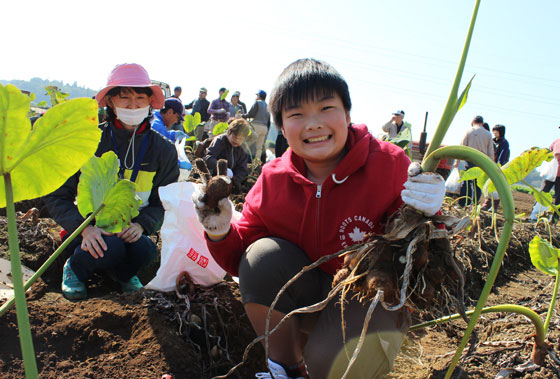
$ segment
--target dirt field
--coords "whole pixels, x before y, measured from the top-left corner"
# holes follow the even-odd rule
[[[81,301],[67,301],[60,292],[61,263],[57,262],[29,292],[28,304],[40,378],[160,378],[164,373],[176,378],[208,378],[225,373],[242,359],[243,350],[255,336],[243,311],[236,283],[228,281],[209,289],[196,288],[190,299],[190,311],[185,301],[174,293],[165,294],[149,291],[127,295],[121,294],[116,283],[105,277],[98,277],[96,286],[90,286],[88,299]],[[475,351],[463,359],[454,377],[471,378],[494,378],[501,369],[516,366],[530,360],[534,329],[527,319],[513,314],[491,313],[482,316],[476,329],[478,341]],[[514,303],[528,306],[544,319],[553,289],[554,279],[532,268],[527,251],[528,243],[536,232],[533,224],[521,222],[514,226],[514,234],[488,304]],[[460,340],[466,325],[463,321],[456,321],[410,333],[391,373],[387,378],[442,378]],[[493,231],[488,227],[483,230],[480,246],[477,238],[463,241],[459,248],[470,257],[472,264],[467,271],[467,308],[472,309],[482,287],[497,244]],[[36,226],[28,221],[19,222],[23,264],[36,270],[58,245],[58,227],[49,219],[44,218]],[[0,319],[0,368],[1,378],[23,378],[24,374],[19,345],[15,311],[11,310]],[[248,362],[233,374],[231,378],[249,378],[263,369],[264,355],[262,347],[258,346],[250,352]],[[510,378],[559,378],[559,367],[548,358],[545,365],[530,373],[515,373]],[[551,321],[548,341],[555,352],[560,351],[560,318],[556,313]],[[515,192],[516,214],[529,214],[533,203],[529,195]],[[7,257],[6,219],[0,217],[0,255]],[[145,284],[158,267],[152,267],[140,275]],[[553,227],[554,246],[560,246],[558,228]],[[489,225],[489,216],[482,214],[483,225]],[[545,229],[537,229],[540,234],[545,235]]]

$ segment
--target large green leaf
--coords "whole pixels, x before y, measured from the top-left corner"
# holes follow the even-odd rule
[[[214,136],[220,135],[221,134],[225,132],[228,126],[228,123],[224,122],[220,122],[215,125],[212,132]]]
[[[412,139],[411,131],[410,128],[406,127],[401,131],[403,132],[400,133],[395,137],[388,139],[388,141],[404,149],[409,144]]]
[[[538,269],[544,273],[555,276],[558,272],[558,261],[560,257],[560,249],[555,248],[546,241],[538,236],[535,236],[529,245],[529,251],[532,263]]]
[[[227,95],[229,94],[229,90],[227,90],[221,95],[220,100],[222,100],[226,99]]]
[[[15,86],[9,85],[4,87],[0,85],[0,155],[0,167],[3,173],[10,173],[13,185],[14,201],[18,201],[40,197],[57,189],[93,155],[98,145],[101,132],[97,126],[97,103],[94,99],[81,98],[68,101],[52,108],[36,121],[32,129],[27,116],[30,98],[22,94]],[[0,207],[5,207],[5,190],[3,180],[0,184]]]
[[[537,202],[542,205],[550,208],[550,204],[554,204],[553,203],[552,195],[550,193],[537,190],[531,190],[530,192],[534,197]]]
[[[474,74],[463,91],[457,101],[457,107],[456,112],[458,112],[466,103],[468,95],[468,93],[471,87],[472,82],[475,76]]]
[[[142,202],[140,198],[136,196],[136,183],[126,180],[119,180],[113,188],[109,192],[106,197],[105,206],[96,217],[96,225],[108,232],[116,233],[122,231],[123,228],[129,226],[132,219],[139,214],[138,209]]]
[[[478,167],[473,167],[465,171],[460,171],[460,177],[459,181],[475,180],[476,179],[480,178],[483,174],[484,173],[482,169]]]
[[[198,119],[200,122],[200,115],[197,111],[194,116],[189,114],[190,115],[185,115],[183,123],[183,127],[186,133],[190,133],[194,131],[195,127],[199,124],[196,121],[197,116],[198,114]]]
[[[544,160],[549,161],[553,158],[553,154],[548,149],[538,148],[537,147],[525,151],[520,155],[502,167],[502,171],[510,185],[522,180],[533,170],[541,165]],[[488,188],[489,193],[495,191],[494,185],[490,184]]]
[[[96,225],[108,232],[119,232],[130,223],[131,219],[138,215],[141,201],[136,195],[136,184],[130,181],[118,179],[119,162],[115,152],[108,151],[99,158],[94,156],[82,167],[78,190],[77,207],[84,218],[104,203],[104,208],[96,215]]]

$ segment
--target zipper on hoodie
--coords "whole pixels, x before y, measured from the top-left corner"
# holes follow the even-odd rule
[[[315,197],[320,200],[321,196],[322,185],[317,185],[317,188]]]
[[[316,223],[316,242],[315,240],[316,246],[316,251],[320,251],[319,250],[320,241],[319,243],[320,229],[320,203],[322,187],[322,184],[318,185],[317,186],[316,194],[315,196],[317,200],[317,204]]]

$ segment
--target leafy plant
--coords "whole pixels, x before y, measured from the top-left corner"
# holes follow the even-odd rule
[[[3,137],[0,141],[0,166],[4,180],[0,187],[0,207],[6,207],[10,256],[15,298],[18,327],[26,377],[33,378],[38,377],[22,275],[14,202],[40,197],[57,189],[95,152],[101,131],[97,128],[97,103],[91,99],[77,99],[65,102],[51,109],[31,127],[28,117],[31,98],[23,94],[13,85],[4,86],[0,85],[0,131]]]
[[[219,135],[223,133],[227,130],[228,124],[227,122],[220,122],[215,125],[213,129],[212,134],[215,136]]]
[[[69,94],[61,91],[57,86],[46,86],[45,88],[46,92],[47,93],[44,94],[49,96],[51,101],[51,106],[55,107],[54,106],[62,103],[69,100],[66,98],[69,97]]]
[[[195,114],[193,115],[185,115],[183,125],[183,127],[186,133],[189,134],[194,132],[197,126],[205,125],[201,123],[201,116],[199,112],[195,112]],[[196,140],[196,136],[192,136],[187,139],[187,141]]]
[[[229,90],[227,88],[224,93],[220,96],[220,100],[225,100],[228,94],[229,94]]]
[[[24,285],[24,290],[28,289],[46,270],[76,237],[95,219],[97,226],[108,232],[117,233],[130,224],[131,219],[138,215],[141,200],[136,194],[136,184],[127,180],[117,178],[119,166],[118,158],[114,152],[110,151],[99,158],[95,156],[91,157],[81,169],[81,174],[78,189],[77,203],[80,214],[86,219],[56,250]],[[0,317],[14,304],[14,297],[3,304],[0,308]]]

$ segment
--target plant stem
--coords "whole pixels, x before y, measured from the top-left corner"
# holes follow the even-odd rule
[[[472,148],[464,146],[451,146],[438,149],[424,159],[427,165],[436,164],[441,159],[456,158],[472,162],[482,169],[488,176],[495,186],[501,200],[505,221],[503,228],[502,233],[487,280],[484,286],[474,311],[464,335],[447,372],[445,378],[449,379],[455,368],[475,326],[482,309],[485,304],[500,268],[500,266],[510,239],[514,220],[514,204],[510,187],[501,169],[489,158],[484,154]]]
[[[13,282],[16,306],[16,313],[22,353],[26,378],[31,379],[37,378],[38,374],[31,331],[28,312],[23,284],[23,278],[20,259],[15,208],[13,197],[13,191],[10,173],[3,173],[4,179],[6,202],[6,210],[8,225],[8,238],[11,266],[11,270]]]
[[[82,232],[85,227],[89,225],[94,218],[101,210],[106,205],[102,203],[75,231],[68,237],[42,265],[31,277],[24,285],[24,291],[31,287],[31,286],[50,266],[74,239]],[[3,316],[6,311],[10,309],[15,302],[15,296],[6,301],[0,308],[0,317]]]
[[[555,279],[554,290],[552,296],[551,302],[548,309],[544,324],[544,329],[546,333],[548,331],[548,327],[553,314],[560,283],[560,270],[557,265],[557,273]]]
[[[481,313],[502,312],[521,314],[528,318],[533,324],[536,330],[536,342],[538,346],[543,346],[546,338],[546,330],[538,314],[532,310],[526,307],[514,304],[502,304],[499,305],[482,308]],[[411,326],[408,331],[415,331],[423,328],[440,324],[444,322],[455,320],[463,317],[459,314],[452,314],[454,315],[445,316],[441,318],[434,320]],[[476,312],[472,310],[465,313],[468,317]]]
[[[441,119],[435,132],[434,136],[431,141],[425,156],[426,157],[438,148],[439,148],[448,129],[456,114],[458,107],[457,100],[458,102],[458,90],[462,77],[474,28],[477,15],[480,3],[480,0],[476,0],[470,24],[461,58],[448,100]],[[425,157],[424,159],[422,165],[424,171],[433,171],[437,168],[438,161],[432,162],[428,165]]]

